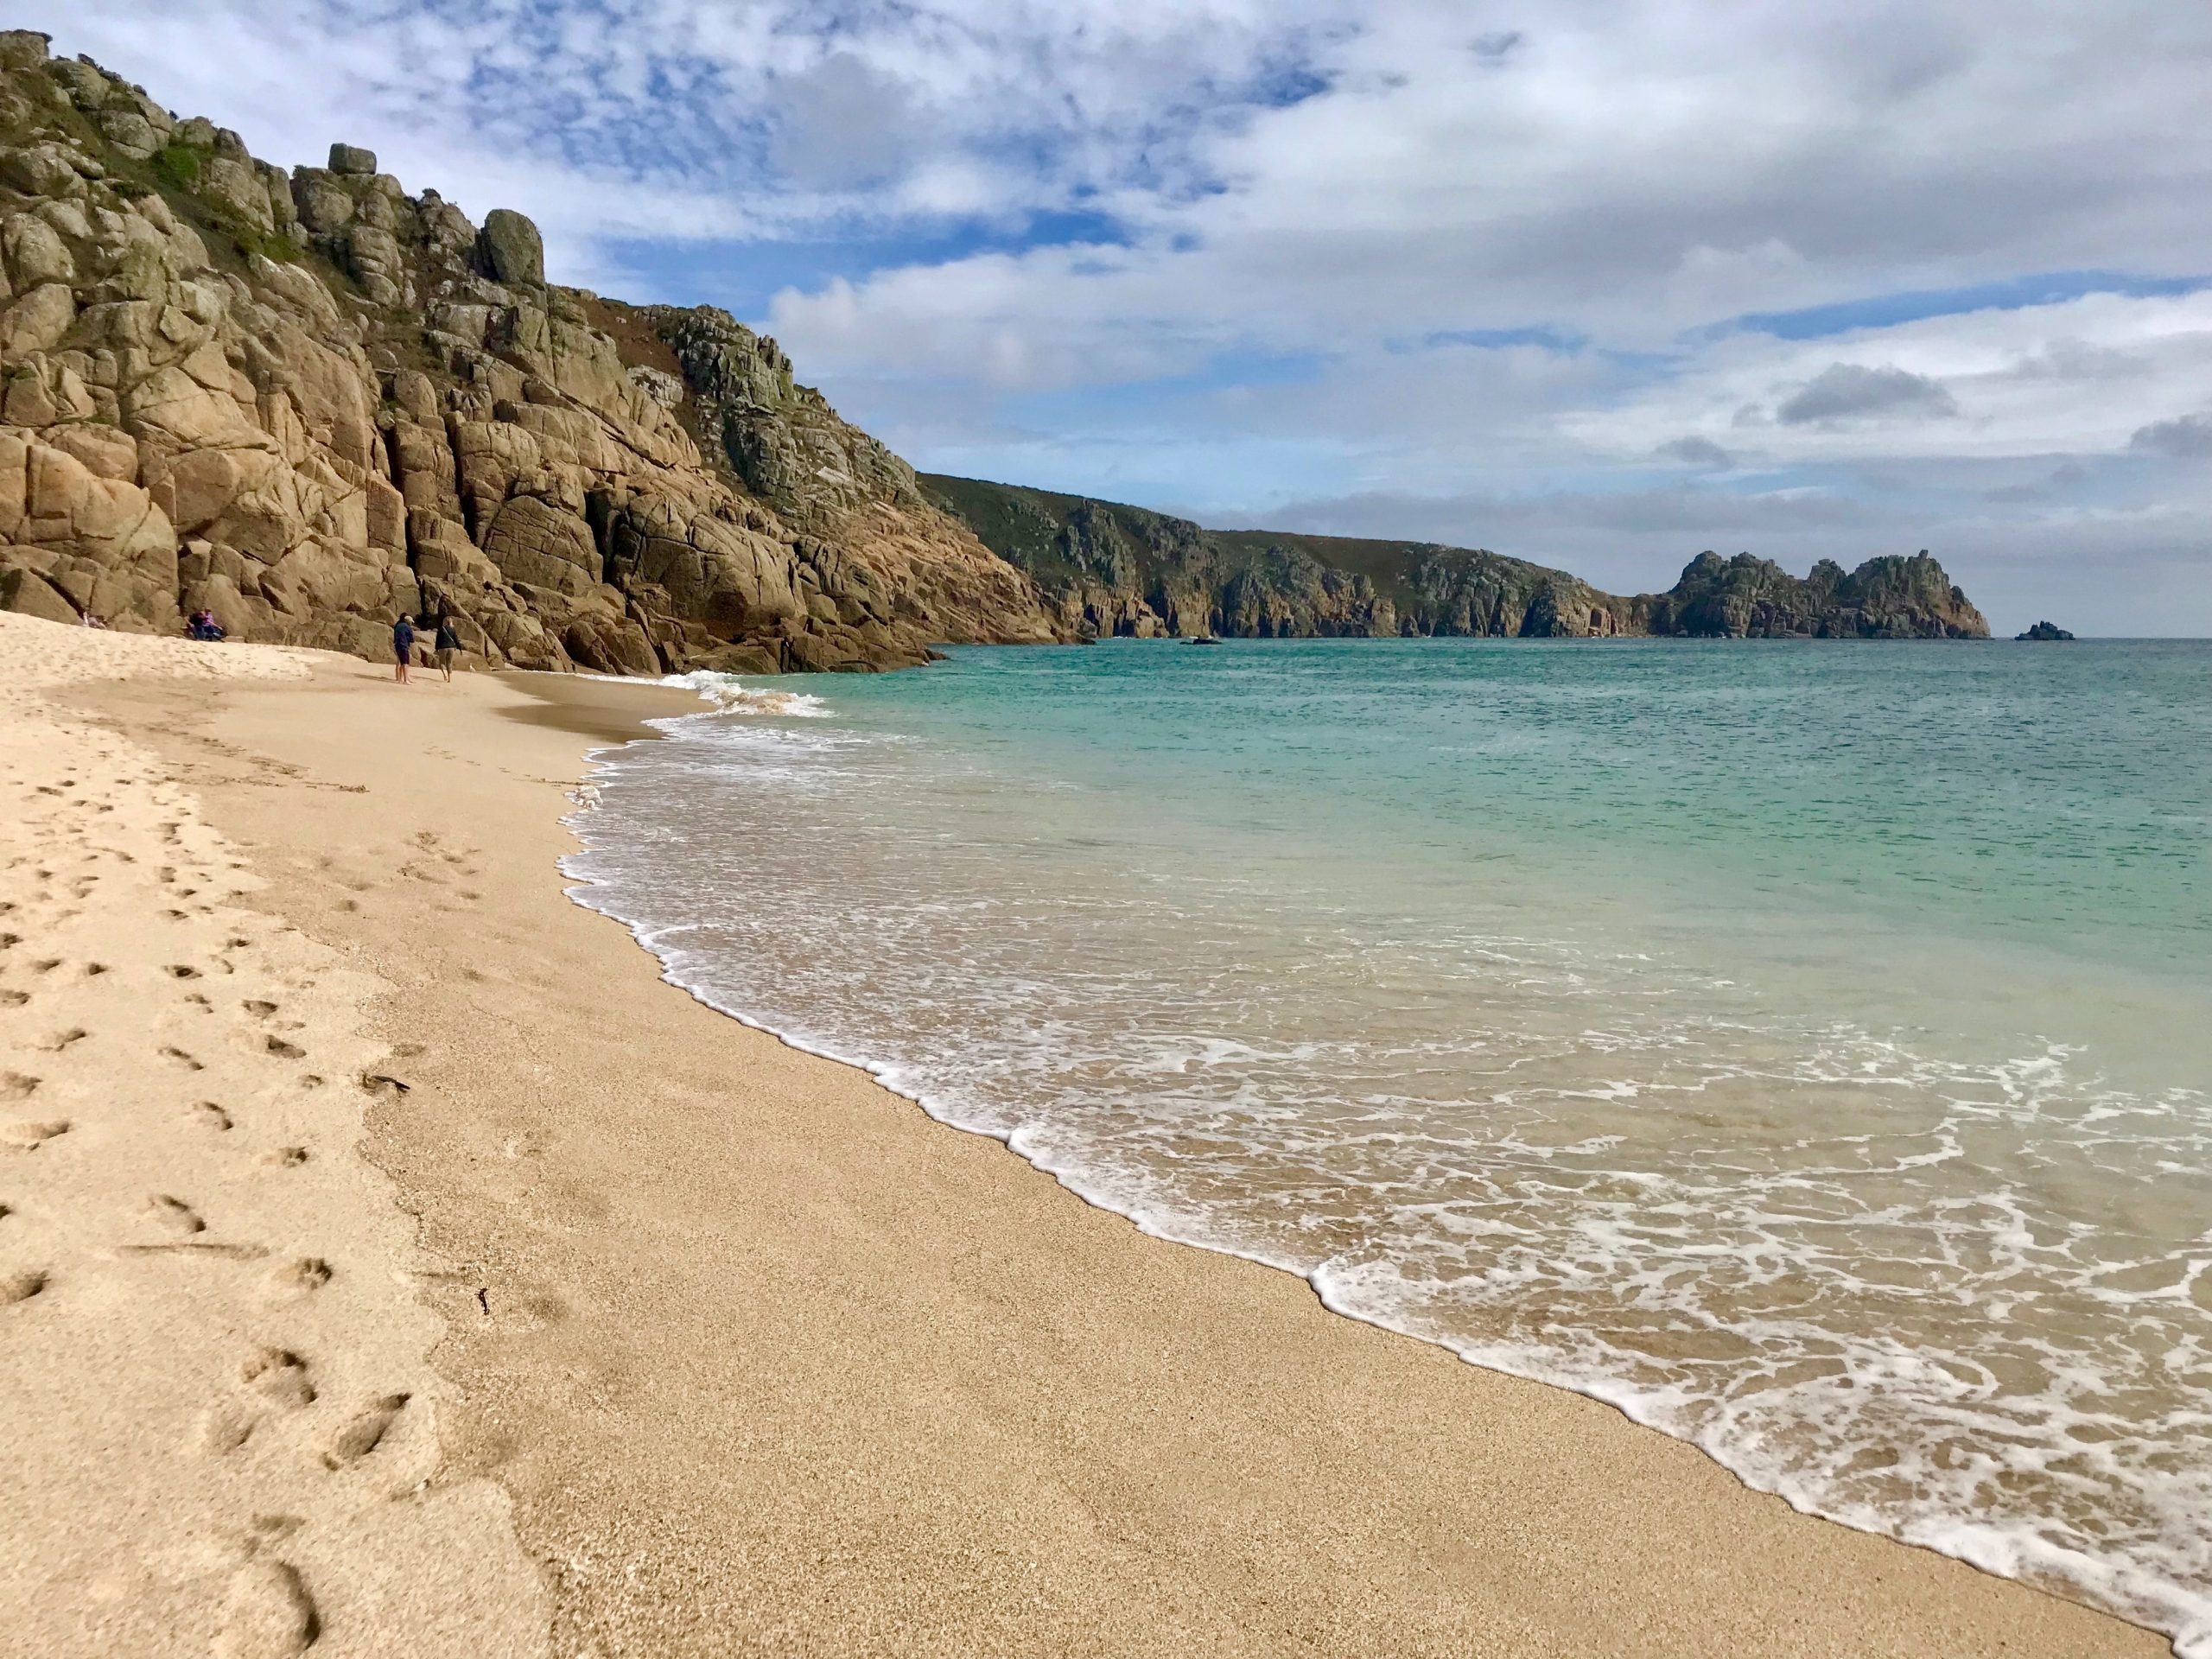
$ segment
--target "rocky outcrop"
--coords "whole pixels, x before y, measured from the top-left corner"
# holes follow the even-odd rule
[[[1986,622],[1930,556],[1875,558],[1849,574],[1827,560],[1798,580],[1766,560],[1700,554],[1669,594],[1623,597],[1603,593],[1567,573],[1484,551],[1428,544],[1261,531],[1216,531],[1147,510],[1032,489],[932,475],[921,481],[998,554],[1031,575],[1063,628],[1084,636],[1376,637],[1395,636],[1592,637],[1660,634],[1726,637],[1985,638]]]
[[[2015,636],[2016,642],[2072,642],[2077,638],[2073,632],[2060,627],[2046,620],[2037,621],[2027,630]]]
[[[1649,599],[1647,630],[1651,633],[1763,638],[1987,639],[1987,622],[1925,550],[1913,556],[1878,556],[1847,574],[1834,560],[1821,560],[1805,579],[1793,578],[1774,563],[1743,553],[1726,561],[1711,552],[1702,553],[1687,567],[1674,590]]]
[[[175,115],[87,60],[52,60],[42,35],[0,33],[0,606],[67,620],[89,609],[118,627],[168,632],[205,607],[237,637],[381,653],[395,614],[450,611],[467,647],[487,662],[646,674],[704,665],[770,670],[881,668],[923,662],[938,640],[1047,640],[1062,636],[1027,580],[923,494],[911,471],[796,381],[783,353],[721,312],[633,308],[545,282],[543,239],[523,215],[495,209],[480,228],[433,190],[411,194],[363,148],[334,143],[327,167],[284,171],[254,160],[235,134]]]

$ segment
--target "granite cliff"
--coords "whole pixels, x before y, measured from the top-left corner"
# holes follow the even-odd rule
[[[1567,573],[1482,550],[1424,543],[1266,531],[1217,531],[1145,509],[1033,489],[925,474],[921,483],[990,547],[1034,580],[1058,628],[1082,636],[1362,637],[1443,635],[1577,637],[1642,635],[1780,638],[1986,639],[1987,624],[1930,556],[1875,557],[1849,573],[1826,559],[1796,579],[1768,560],[1700,553],[1667,594],[1622,597],[1601,592]]]
[[[236,134],[175,115],[89,61],[51,59],[44,35],[16,30],[0,40],[0,607],[67,620],[88,609],[119,628],[168,632],[204,606],[236,637],[382,654],[395,612],[450,609],[467,647],[486,662],[647,674],[702,665],[753,671],[919,664],[935,640],[1045,641],[1060,637],[1029,582],[923,494],[911,469],[799,384],[778,346],[715,309],[635,308],[545,282],[539,232],[520,214],[495,209],[480,228],[430,189],[412,195],[365,149],[334,144],[327,167],[286,171],[251,157]]]

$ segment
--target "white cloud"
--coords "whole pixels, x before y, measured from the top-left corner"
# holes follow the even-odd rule
[[[2212,289],[2177,296],[2138,297],[2099,293],[2063,302],[1940,317],[1797,342],[1745,331],[1697,344],[1660,379],[1603,408],[1577,410],[1562,423],[1562,433],[1597,456],[1629,461],[1681,436],[1702,437],[1757,465],[1942,457],[1981,459],[2126,450],[2139,428],[2199,411],[2212,378]],[[1885,408],[1843,409],[1853,397],[1891,400]]]

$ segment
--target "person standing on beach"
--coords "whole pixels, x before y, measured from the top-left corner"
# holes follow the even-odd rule
[[[416,637],[415,625],[412,619],[402,613],[396,620],[391,634],[395,660],[395,683],[404,684],[409,683],[409,670]]]
[[[449,613],[442,611],[438,617],[434,642],[435,663],[448,684],[452,681],[454,659],[459,649],[459,640]]]

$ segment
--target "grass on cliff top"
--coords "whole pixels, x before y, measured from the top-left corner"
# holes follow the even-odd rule
[[[1171,522],[1170,516],[1139,507],[1037,488],[925,474],[922,485],[941,505],[967,522],[986,545],[1047,582],[1066,582],[1077,573],[1059,554],[1058,537],[1075,509],[1090,505],[1136,528]],[[1211,531],[1200,528],[1198,534],[1215,549],[1230,569],[1250,569],[1274,550],[1296,550],[1335,570],[1369,578],[1379,594],[1404,608],[1414,601],[1409,582],[1413,572],[1438,544],[1267,531]],[[1550,569],[1479,550],[1454,549],[1454,552],[1529,571],[1533,578],[1547,579]]]

